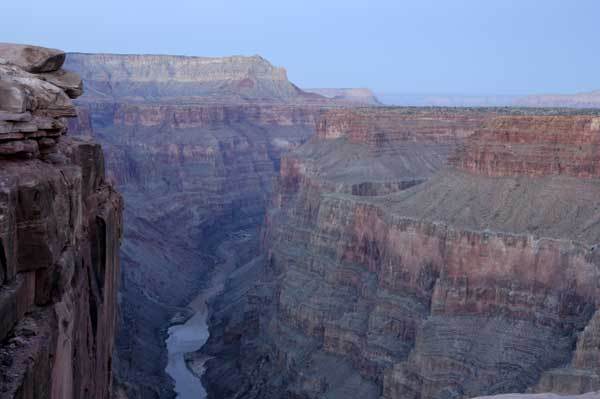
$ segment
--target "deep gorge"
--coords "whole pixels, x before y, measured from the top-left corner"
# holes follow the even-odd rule
[[[199,377],[210,399],[342,399],[455,399],[507,393],[581,394],[600,390],[599,267],[597,244],[600,237],[600,112],[593,110],[499,108],[383,107],[362,91],[328,98],[301,90],[288,81],[286,72],[260,57],[188,57],[65,53],[34,47],[48,70],[27,72],[11,50],[12,63],[0,63],[0,203],[0,340],[1,398],[176,398],[175,387],[167,372],[169,335],[201,313],[211,334],[203,347],[178,359],[178,367]]]

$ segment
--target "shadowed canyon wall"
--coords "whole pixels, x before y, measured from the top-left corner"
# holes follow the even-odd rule
[[[164,340],[167,328],[174,314],[186,314],[186,306],[209,279],[221,261],[214,251],[220,242],[235,232],[248,231],[254,236],[250,259],[258,254],[256,231],[264,219],[265,209],[271,194],[273,181],[277,176],[281,154],[300,145],[314,133],[316,120],[323,109],[338,104],[321,96],[302,92],[287,80],[284,69],[273,67],[261,57],[237,57],[219,58],[69,54],[65,64],[83,76],[88,92],[77,102],[80,118],[72,128],[82,135],[92,135],[104,145],[108,174],[123,194],[128,205],[125,212],[125,238],[122,249],[123,276],[122,291],[122,321],[117,340],[118,357],[117,376],[130,398],[173,397],[172,383],[165,374],[166,358]]]
[[[68,117],[74,117],[76,113],[70,99],[82,94],[81,78],[61,69],[66,54],[61,51],[30,46],[0,44],[0,397],[25,399],[46,398],[54,399],[109,398],[111,393],[114,334],[116,327],[122,202],[121,197],[105,180],[103,155],[100,146],[94,142],[65,136]]]
[[[213,304],[211,336],[203,352],[214,356],[203,379],[211,398],[466,398],[480,395],[532,391],[576,394],[600,389],[597,330],[599,213],[600,183],[597,167],[598,113],[576,114],[553,110],[498,110],[383,109],[333,110],[322,115],[316,137],[284,157],[264,232],[261,256],[238,270]]]

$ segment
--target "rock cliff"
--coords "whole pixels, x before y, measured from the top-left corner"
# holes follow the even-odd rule
[[[82,93],[81,81],[76,74],[60,69],[66,56],[62,51],[24,45],[0,44],[0,398],[49,398],[54,399],[109,398],[111,393],[113,348],[117,316],[117,294],[119,278],[119,249],[122,226],[121,221],[122,199],[105,180],[103,155],[100,146],[92,141],[66,137],[66,118],[76,116],[76,111],[70,100]]]
[[[600,260],[595,251],[600,237],[600,185],[597,174],[597,113],[558,115],[553,111],[487,110],[403,110],[383,108],[366,117],[359,112],[330,111],[318,124],[318,136],[284,157],[263,237],[263,255],[239,270],[213,305],[210,340],[203,352],[214,356],[203,379],[211,397],[228,398],[461,398],[504,393],[532,391],[574,394],[598,390],[598,284]],[[449,167],[443,164],[451,153]]]

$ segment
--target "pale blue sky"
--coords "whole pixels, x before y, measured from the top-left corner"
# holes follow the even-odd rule
[[[0,0],[0,41],[33,43],[71,51],[133,53],[156,53],[215,56],[237,54],[260,54],[277,65],[286,67],[292,81],[303,87],[367,87],[387,92],[484,94],[525,94],[550,92],[565,93],[600,89],[600,0],[369,0],[212,0]]]

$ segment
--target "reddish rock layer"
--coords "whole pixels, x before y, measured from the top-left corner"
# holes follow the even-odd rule
[[[59,70],[65,53],[28,46],[17,46],[12,50],[2,44],[0,54],[7,59],[0,63],[0,81],[12,90],[0,102],[0,398],[48,398],[52,399],[109,398],[111,393],[113,344],[116,326],[122,199],[104,180],[104,165],[101,147],[90,141],[64,138],[66,122],[62,117],[76,114],[66,92],[82,83],[69,75],[69,82],[60,79],[68,74]],[[38,75],[26,73],[23,69],[45,73]],[[11,101],[22,106],[10,108],[6,105]]]
[[[319,122],[317,126],[317,134],[319,138],[330,139],[345,137],[351,142],[359,144],[382,145],[388,140],[419,141],[441,142],[452,141],[470,136],[474,130],[482,126],[482,122],[489,118],[494,113],[489,111],[470,111],[466,110],[454,111],[450,109],[388,108],[344,109],[330,110]]]
[[[464,148],[455,158],[452,163],[461,169],[489,176],[515,176],[519,175],[536,176],[563,175],[586,178],[600,177],[600,116],[523,116],[521,117],[499,117],[490,122],[470,139]]]

